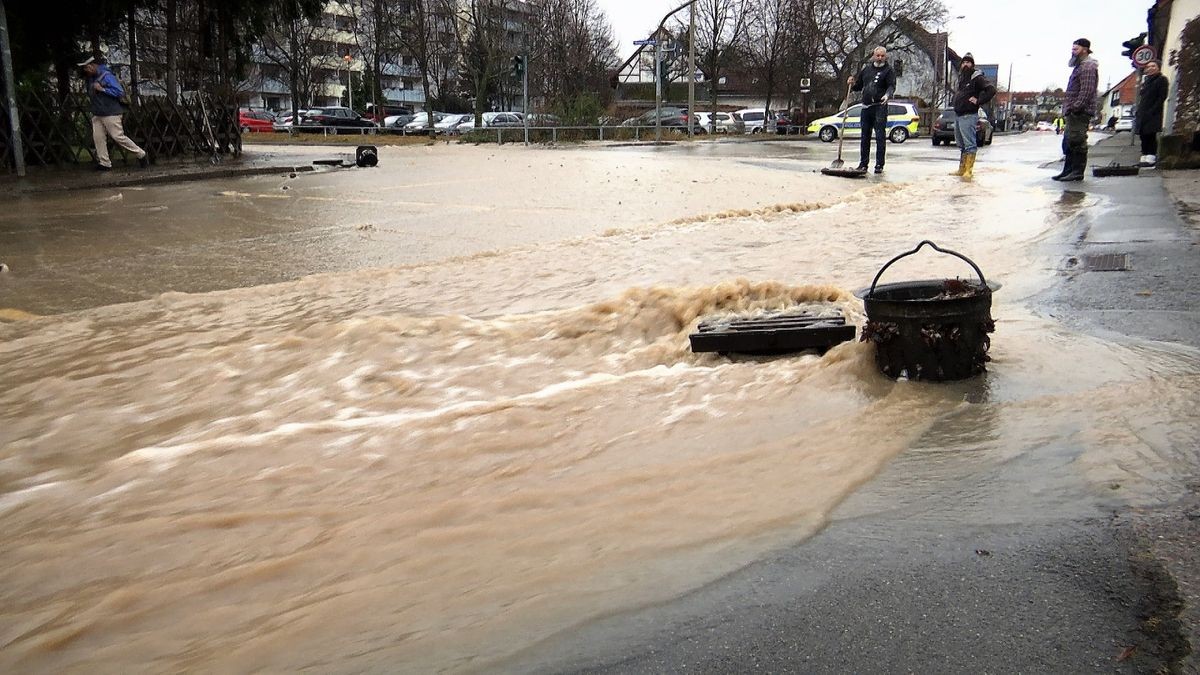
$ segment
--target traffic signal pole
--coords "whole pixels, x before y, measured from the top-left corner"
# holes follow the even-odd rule
[[[696,69],[695,58],[695,5],[690,5],[689,22],[689,38],[688,97],[688,134],[691,138],[694,134],[693,121],[696,117],[695,108],[695,73]],[[714,120],[713,131],[715,134],[716,126]]]

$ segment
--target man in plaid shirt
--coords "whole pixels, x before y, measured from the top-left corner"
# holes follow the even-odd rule
[[[1057,181],[1074,182],[1083,180],[1088,155],[1087,133],[1090,122],[1096,112],[1097,103],[1098,71],[1097,62],[1091,58],[1090,41],[1084,37],[1073,42],[1070,64],[1073,68],[1066,88],[1063,114],[1066,124],[1066,133],[1063,141],[1064,165],[1062,172],[1052,178]]]

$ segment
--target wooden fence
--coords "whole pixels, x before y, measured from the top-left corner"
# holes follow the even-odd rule
[[[156,158],[201,157],[216,159],[221,155],[240,155],[241,141],[236,105],[219,102],[207,94],[193,94],[177,105],[165,98],[149,97],[126,110],[122,121],[126,135]],[[17,101],[26,164],[30,166],[68,166],[94,163],[96,159],[93,142],[89,99],[85,94],[74,94],[61,102],[54,92],[26,91],[18,94]],[[0,167],[9,172],[14,170],[7,111],[0,108]],[[110,141],[109,147],[113,162],[136,163],[136,158]]]

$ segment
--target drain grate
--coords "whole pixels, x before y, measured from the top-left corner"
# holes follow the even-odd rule
[[[1089,271],[1127,271],[1130,269],[1129,260],[1129,254],[1123,253],[1111,254],[1087,255],[1082,256],[1085,269]]]

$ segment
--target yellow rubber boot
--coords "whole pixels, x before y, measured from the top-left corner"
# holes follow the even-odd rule
[[[965,169],[966,154],[961,152],[959,165],[957,170],[949,173],[948,175],[955,176],[962,176]]]
[[[973,180],[973,168],[975,163],[976,155],[975,153],[964,154],[964,162],[963,169],[961,173],[963,180]]]

